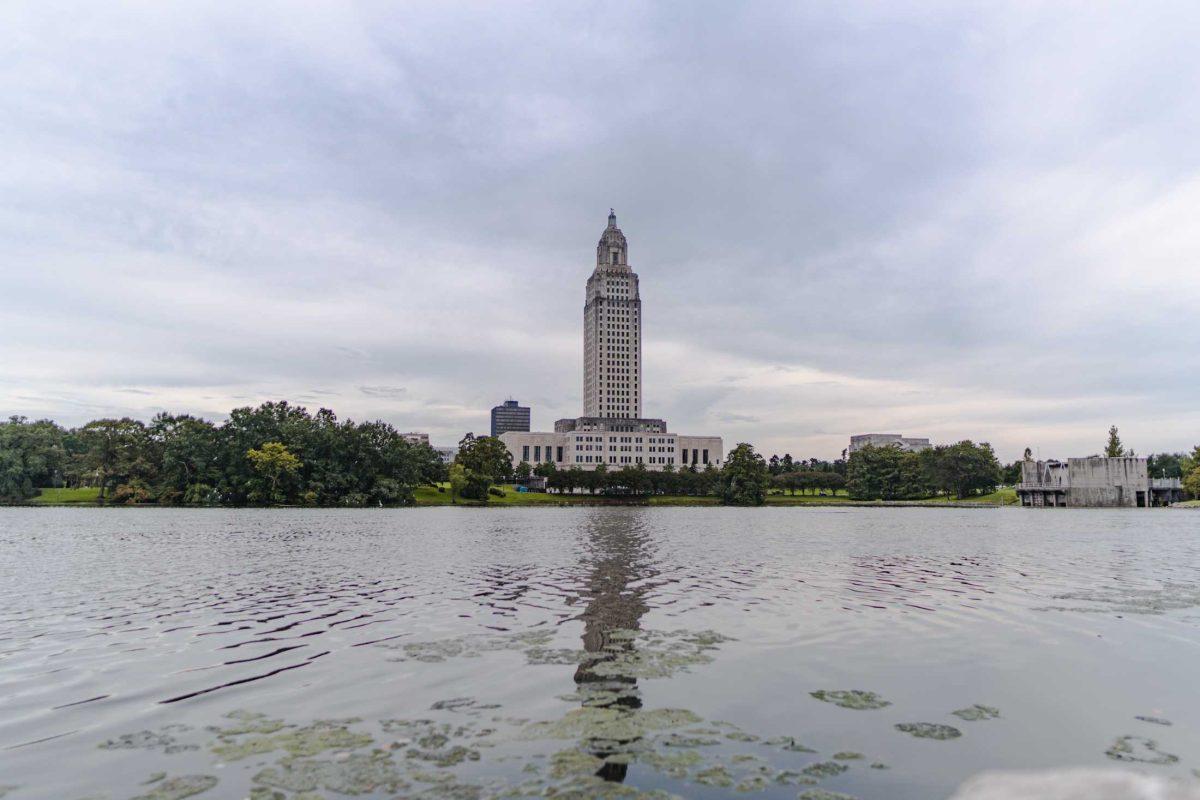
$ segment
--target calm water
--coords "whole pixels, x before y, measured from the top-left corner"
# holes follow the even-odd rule
[[[987,768],[1114,764],[1107,752],[1143,760],[1128,765],[1163,775],[1190,777],[1200,761],[1200,516],[1191,512],[877,509],[470,509],[323,511],[11,509],[0,511],[0,782],[13,798],[301,798],[329,796],[464,798],[559,796],[787,797],[815,788],[889,800],[946,797],[966,777]],[[845,708],[810,693],[853,689],[875,692],[882,708]],[[894,726],[933,722],[962,734],[953,739],[918,738]],[[964,720],[950,713],[979,704],[998,710],[998,718]]]

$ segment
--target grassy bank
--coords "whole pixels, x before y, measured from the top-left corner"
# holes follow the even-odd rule
[[[83,487],[81,488],[41,488],[37,496],[29,499],[28,503],[38,505],[87,505],[99,503],[100,490],[96,487]]]

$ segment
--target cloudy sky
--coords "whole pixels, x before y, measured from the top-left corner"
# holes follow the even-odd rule
[[[1193,2],[662,3],[56,3],[0,4],[0,412],[78,423],[107,414],[148,418],[163,408],[221,419],[231,407],[282,398],[356,419],[381,418],[450,445],[466,430],[486,431],[488,408],[510,395],[532,406],[535,428],[581,413],[583,291],[610,205],[628,238],[644,301],[646,414],[666,418],[674,430],[750,441],[766,452],[835,457],[853,433],[878,431],[991,441],[1006,461],[1030,445],[1047,457],[1097,452],[1113,422],[1139,454],[1200,443],[1200,5]]]

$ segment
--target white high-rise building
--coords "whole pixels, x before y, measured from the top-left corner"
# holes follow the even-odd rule
[[[585,417],[638,419],[642,413],[641,304],[637,274],[629,266],[627,240],[617,225],[615,213],[610,210],[607,227],[598,242],[596,266],[587,283],[584,313],[584,413]]]
[[[602,464],[611,470],[640,464],[650,469],[720,466],[723,457],[722,440],[717,436],[695,436],[669,433],[664,419],[642,418],[642,307],[638,278],[628,264],[628,244],[611,211],[597,247],[595,268],[587,281],[584,312],[583,417],[556,420],[554,432],[506,432],[500,435],[515,463],[553,463],[558,467],[592,469]]]

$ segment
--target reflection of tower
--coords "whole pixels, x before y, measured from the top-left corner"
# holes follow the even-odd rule
[[[625,675],[603,675],[595,673],[599,665],[632,655],[635,649],[633,637],[619,633],[639,630],[641,616],[649,609],[644,600],[646,588],[639,583],[646,575],[649,558],[647,551],[648,538],[641,527],[641,513],[634,508],[620,511],[610,510],[595,515],[587,522],[588,574],[582,597],[588,604],[580,616],[584,623],[583,646],[588,655],[577,667],[574,680],[584,694],[586,706],[631,710],[641,707],[636,677]],[[617,752],[630,742],[592,739],[590,745],[593,755],[604,758]],[[606,763],[596,775],[608,781],[624,781],[627,769],[625,764]]]

